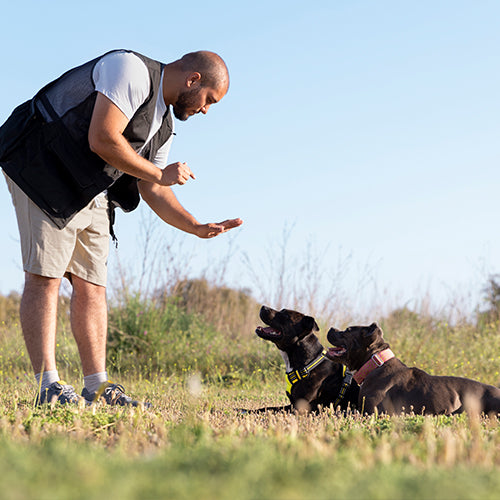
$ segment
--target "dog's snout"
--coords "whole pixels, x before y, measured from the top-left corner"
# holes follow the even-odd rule
[[[259,315],[260,315],[260,319],[266,323],[266,324],[270,325],[270,323],[274,318],[276,314],[276,311],[270,307],[263,305],[261,307]]]
[[[265,321],[265,319],[269,316],[270,310],[270,308],[266,306],[263,305],[260,310],[259,315],[261,319]]]
[[[332,327],[333,328],[330,328],[327,334],[328,335],[334,335],[340,333],[341,331],[337,329]]]
[[[333,327],[329,329],[327,333],[327,338],[330,343],[334,343],[333,341],[335,340],[337,332],[338,334],[341,331]]]

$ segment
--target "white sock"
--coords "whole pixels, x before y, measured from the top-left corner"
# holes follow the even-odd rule
[[[107,372],[101,372],[93,374],[84,377],[84,385],[88,392],[91,394],[95,393],[100,387],[104,383],[108,381],[108,377]]]
[[[37,387],[40,387],[40,392],[42,392],[49,387],[52,383],[60,381],[59,375],[57,370],[49,370],[35,375],[37,382]],[[40,383],[40,378],[41,380],[41,386]]]

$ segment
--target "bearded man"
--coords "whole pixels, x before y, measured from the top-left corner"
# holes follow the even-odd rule
[[[94,402],[98,398],[111,405],[139,405],[124,390],[122,386],[109,381],[106,369],[107,310],[106,295],[107,263],[110,235],[113,239],[114,208],[119,207],[128,212],[136,208],[141,197],[163,221],[181,230],[203,238],[211,238],[242,224],[241,218],[202,224],[180,204],[171,189],[172,185],[181,185],[196,177],[185,162],[166,163],[175,125],[171,114],[183,121],[198,113],[206,114],[211,106],[223,98],[229,88],[229,74],[225,63],[216,53],[205,51],[192,52],[169,64],[164,64],[133,51],[115,50],[68,71],[41,89],[33,98],[17,107],[0,129],[0,160],[15,207],[20,236],[25,282],[20,311],[23,335],[40,391],[37,397],[38,404],[54,401],[62,403]],[[59,378],[55,357],[58,295],[62,277],[68,278],[72,286],[71,309],[71,327],[78,347],[84,378],[84,386],[81,396]]]

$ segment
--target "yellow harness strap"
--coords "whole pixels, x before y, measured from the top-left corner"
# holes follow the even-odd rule
[[[289,398],[291,395],[292,386],[300,380],[308,377],[310,371],[319,364],[326,358],[326,350],[323,350],[319,357],[308,365],[300,370],[295,370],[286,374],[287,384],[286,393]],[[343,374],[344,380],[340,391],[336,399],[333,404],[333,408],[335,409],[344,397],[352,381],[353,376],[351,372],[348,372],[345,365],[343,365]]]
[[[323,350],[319,357],[304,367],[300,369],[294,370],[290,372],[286,373],[287,381],[287,385],[286,392],[289,397],[291,393],[292,386],[300,380],[307,378],[309,376],[309,372],[326,359],[326,354],[327,350],[323,348]]]

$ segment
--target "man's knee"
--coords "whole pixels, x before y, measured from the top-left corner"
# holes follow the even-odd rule
[[[25,273],[25,283],[20,306],[21,323],[24,325],[31,321],[39,321],[39,313],[45,314],[45,317],[54,316],[57,312],[57,308],[59,293],[59,289],[61,280],[58,278],[51,278],[29,273]]]
[[[79,297],[88,300],[106,301],[106,287],[90,282],[79,277],[73,274],[71,281],[73,288],[73,297]]]
[[[41,292],[52,293],[58,293],[60,288],[61,280],[60,278],[47,277],[27,272],[25,272],[25,284],[24,289],[25,293],[28,291],[35,291],[37,290]]]

